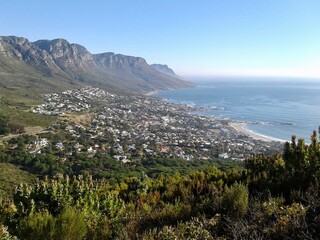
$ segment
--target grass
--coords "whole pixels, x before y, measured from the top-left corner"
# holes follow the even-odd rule
[[[0,114],[8,117],[11,123],[16,123],[25,127],[32,126],[30,127],[36,126],[47,127],[57,120],[55,117],[39,115],[29,112],[32,106],[33,106],[43,103],[42,94],[57,92],[61,92],[65,90],[80,87],[78,82],[68,78],[50,73],[45,69],[36,69],[23,62],[8,58],[5,57],[0,54]]]
[[[25,171],[14,165],[7,163],[0,163],[0,198],[5,197],[7,197],[13,194],[15,187],[21,183],[31,184],[35,182],[36,182],[36,177],[33,175]]]
[[[61,76],[47,70],[47,68],[39,66],[36,68],[28,65],[22,61],[20,61],[5,57],[0,54],[0,97],[9,101],[11,105],[29,105],[27,106],[38,104],[42,102],[41,95],[46,93],[59,92],[69,89],[76,88],[81,86],[80,82],[65,76]]]
[[[47,127],[49,126],[56,121],[56,117],[37,114],[32,113],[27,110],[27,106],[13,106],[2,101],[0,101],[0,115],[2,115],[7,116],[10,122],[19,124],[25,127],[32,126],[36,126]]]

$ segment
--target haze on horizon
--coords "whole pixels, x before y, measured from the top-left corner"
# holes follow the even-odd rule
[[[25,37],[30,40],[64,38],[71,42],[81,44],[93,53],[112,52],[143,57],[150,63],[157,63],[166,64],[175,70],[178,75],[187,76],[222,76],[229,75],[252,76],[284,76],[320,78],[320,33],[319,29],[320,19],[320,0],[282,0],[258,1],[254,0],[232,1],[204,0],[195,2],[178,0],[174,1],[150,1],[146,0],[126,1],[122,0],[114,1],[105,1],[101,0],[90,2],[84,0],[74,1],[51,0],[45,1],[36,0],[20,1],[0,1],[2,12],[0,16],[0,36],[12,35]]]

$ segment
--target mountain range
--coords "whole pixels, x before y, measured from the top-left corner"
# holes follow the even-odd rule
[[[106,89],[110,91],[128,93],[145,93],[157,90],[164,90],[188,87],[193,87],[195,84],[179,79],[172,70],[165,65],[149,65],[144,58],[123,55],[110,52],[97,54],[92,54],[84,47],[78,44],[70,44],[66,39],[44,40],[39,40],[31,43],[27,38],[12,36],[2,36],[0,39],[0,90],[5,89],[1,93],[9,95],[22,93],[25,94],[38,94],[89,85]]]

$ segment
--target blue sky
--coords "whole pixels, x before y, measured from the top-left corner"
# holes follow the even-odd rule
[[[206,1],[202,0],[195,1],[187,0],[163,0],[159,1],[147,0],[116,0],[112,1],[102,0],[91,1],[85,0],[54,0],[0,0],[0,35],[13,35],[26,37],[30,40],[64,38],[73,43],[78,43],[85,46],[92,53],[111,52],[143,57],[150,63],[166,63],[181,75],[260,75],[299,76],[320,77],[320,0],[210,0]]]

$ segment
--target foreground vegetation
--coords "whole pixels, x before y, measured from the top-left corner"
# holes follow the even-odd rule
[[[259,154],[245,161],[245,169],[235,168],[220,170],[214,166],[192,172],[186,175],[176,174],[169,176],[160,175],[154,179],[149,178],[142,174],[138,177],[128,177],[118,182],[112,183],[103,179],[95,180],[89,175],[81,175],[73,177],[58,175],[52,179],[47,178],[34,185],[20,184],[11,198],[2,199],[0,205],[1,239],[11,239],[15,236],[20,239],[317,239],[320,234],[320,190],[318,184],[320,177],[320,147],[315,131],[308,146],[302,139],[297,141],[293,136],[292,142],[285,144],[284,153],[268,157]]]

